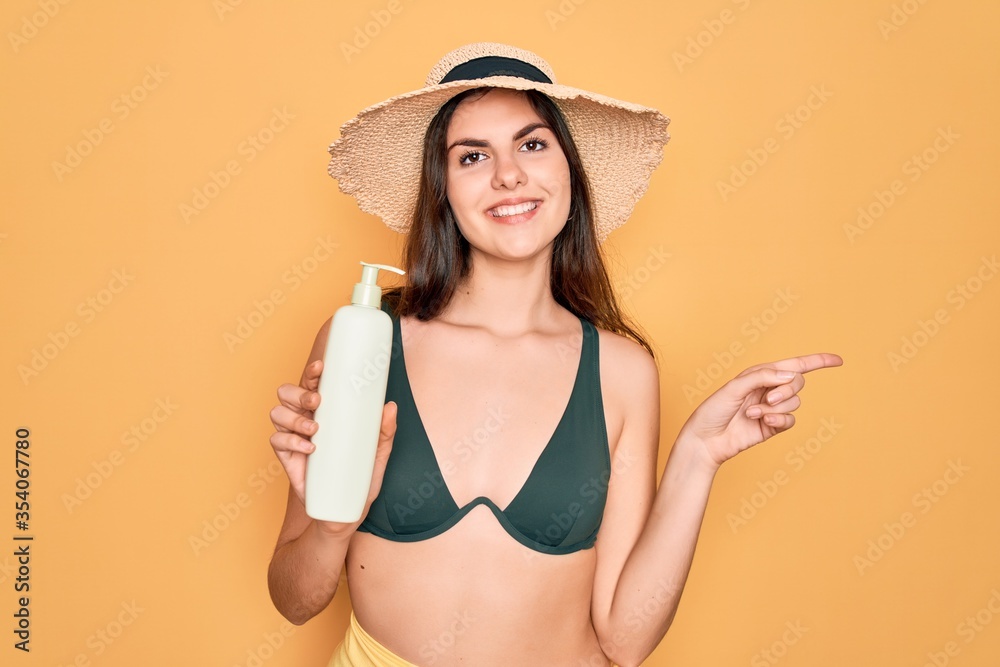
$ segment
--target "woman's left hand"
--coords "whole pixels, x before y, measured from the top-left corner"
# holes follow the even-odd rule
[[[805,384],[804,374],[814,370],[842,365],[843,361],[837,354],[817,353],[754,366],[745,370],[706,399],[694,412],[682,428],[678,439],[693,438],[701,442],[708,463],[717,467],[737,454],[793,426],[795,422],[792,412],[800,406],[799,392]]]

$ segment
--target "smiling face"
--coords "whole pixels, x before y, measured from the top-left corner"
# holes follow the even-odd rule
[[[571,186],[569,165],[553,131],[534,110],[525,95],[513,90],[493,89],[480,96],[474,96],[459,102],[447,130],[446,179],[447,197],[461,232],[470,245],[473,256],[483,254],[506,260],[532,258],[551,251],[552,242],[566,224],[571,202]]]

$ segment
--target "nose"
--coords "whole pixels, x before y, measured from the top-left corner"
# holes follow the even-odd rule
[[[504,188],[510,190],[515,189],[518,184],[523,185],[527,183],[527,175],[518,161],[516,153],[506,153],[498,152],[494,159],[493,187],[497,189]]]

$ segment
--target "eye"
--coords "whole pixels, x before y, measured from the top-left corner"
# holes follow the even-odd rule
[[[538,152],[545,149],[548,145],[548,142],[536,136],[531,136],[523,145],[523,147],[527,148],[528,152]]]
[[[469,151],[461,155],[458,160],[460,165],[465,166],[469,166],[477,163],[483,160],[485,156],[483,152],[472,150],[474,151]]]

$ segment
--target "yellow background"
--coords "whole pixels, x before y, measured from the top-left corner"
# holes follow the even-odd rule
[[[560,81],[662,109],[673,121],[665,158],[631,220],[606,243],[615,280],[657,347],[664,405],[660,465],[693,406],[700,372],[714,388],[749,364],[815,351],[838,352],[847,364],[809,376],[796,428],[726,464],[716,479],[694,565],[675,623],[647,665],[924,665],[933,656],[957,666],[996,665],[1000,642],[1000,590],[996,414],[1000,283],[991,264],[1000,248],[997,193],[998,5],[994,2],[700,0],[680,3],[514,0],[485,9],[479,3],[420,0],[345,2],[191,1],[167,3],[12,0],[3,8],[3,218],[0,224],[0,279],[3,285],[3,471],[0,489],[0,660],[3,664],[92,665],[323,665],[344,632],[351,607],[343,591],[323,614],[291,632],[269,601],[264,575],[283,512],[286,484],[268,445],[276,386],[298,378],[316,329],[347,297],[360,261],[396,262],[401,240],[339,191],[326,173],[326,148],[344,121],[369,104],[422,85],[426,73],[443,53],[468,41],[510,41],[549,60]],[[31,429],[31,655],[14,650],[14,432]],[[256,326],[239,345],[226,338],[257,309]],[[883,210],[861,229],[858,207],[876,212]]]

